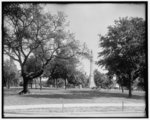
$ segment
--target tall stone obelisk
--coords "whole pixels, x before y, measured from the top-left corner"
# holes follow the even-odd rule
[[[90,62],[90,69],[89,82],[89,88],[97,87],[96,86],[94,81],[94,77],[93,64],[94,64],[93,61],[94,63],[93,58],[93,54],[91,49]]]

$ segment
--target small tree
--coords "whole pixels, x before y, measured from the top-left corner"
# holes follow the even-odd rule
[[[6,85],[9,90],[10,86],[13,86],[11,85],[16,86],[19,84],[19,78],[18,71],[16,66],[12,60],[6,60],[5,62],[4,60],[3,69],[3,84],[5,87]]]
[[[100,73],[97,69],[94,71],[94,80],[96,84],[97,87],[106,88],[111,88],[111,87],[113,84],[112,79],[111,79],[105,74]]]
[[[56,80],[59,78],[61,78],[65,80],[65,82],[67,78],[68,79],[71,74],[73,74],[76,68],[76,66],[78,62],[78,61],[77,59],[73,57],[69,59],[62,59],[63,57],[59,58],[57,58],[48,65],[45,71],[45,76],[48,76],[49,77],[49,81]]]

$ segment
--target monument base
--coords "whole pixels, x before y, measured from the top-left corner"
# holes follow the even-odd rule
[[[93,88],[96,87],[94,80],[95,79],[91,79],[89,84],[89,88]]]
[[[93,88],[97,86],[93,85],[95,84],[91,85],[90,84],[89,88]]]

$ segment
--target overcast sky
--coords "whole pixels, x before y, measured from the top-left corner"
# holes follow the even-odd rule
[[[107,32],[107,27],[114,24],[114,20],[119,19],[119,17],[141,17],[145,19],[145,5],[143,4],[124,4],[98,3],[94,4],[89,3],[85,4],[47,4],[45,8],[45,10],[50,12],[53,13],[57,13],[57,11],[62,11],[68,16],[66,20],[70,21],[70,25],[69,27],[71,31],[71,32],[75,33],[75,35],[76,39],[81,41],[82,42],[86,42],[87,46],[93,51],[94,57],[94,61],[97,61],[97,54],[100,49],[98,46],[99,40],[98,34],[105,35]],[[83,66],[87,73],[89,72],[89,61],[84,59]],[[103,72],[103,71],[99,68],[100,71]],[[97,66],[94,67],[97,68]]]

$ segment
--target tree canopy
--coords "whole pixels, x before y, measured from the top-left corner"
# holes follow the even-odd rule
[[[13,60],[18,61],[21,67],[21,73],[24,80],[24,87],[25,89],[21,92],[26,93],[27,91],[27,84],[29,79],[32,79],[37,77],[44,73],[43,72],[45,68],[49,63],[51,61],[54,59],[59,58],[68,59],[76,55],[80,51],[79,47],[79,43],[75,38],[74,34],[67,30],[68,22],[66,19],[66,15],[62,12],[59,12],[56,14],[45,13],[41,4],[18,4],[16,5],[12,3],[7,3],[6,8],[5,7],[3,17],[4,15],[3,29],[4,37],[3,41],[4,45],[4,54],[10,56]],[[41,67],[36,71],[29,72],[27,69],[28,60],[32,55],[36,59],[38,59],[41,63]],[[12,15],[11,12],[15,12]]]
[[[131,96],[131,88],[133,81],[134,80],[138,77],[144,78],[143,74],[146,69],[146,34],[145,21],[141,18],[132,18],[124,17],[126,18],[121,18],[118,20],[116,20],[114,25],[108,27],[108,32],[105,36],[101,36],[100,34],[100,47],[103,49],[101,50],[103,51],[99,52],[99,56],[100,60],[98,62],[99,65],[105,66],[105,67],[109,72],[109,74],[115,74],[118,76],[122,76],[127,78],[128,79],[129,87],[129,96]]]

